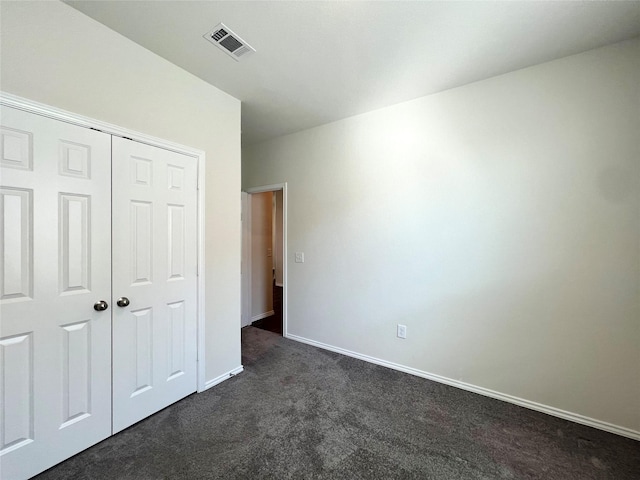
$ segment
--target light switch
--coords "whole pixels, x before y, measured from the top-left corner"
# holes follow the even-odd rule
[[[273,249],[269,248],[267,250],[267,257],[272,257],[272,250]]]
[[[304,253],[302,252],[296,252],[295,255],[295,263],[304,263]]]
[[[407,329],[406,325],[398,324],[397,327],[397,337],[399,338],[406,339],[407,337]]]

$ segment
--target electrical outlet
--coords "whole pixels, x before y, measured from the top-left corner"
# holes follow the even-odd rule
[[[295,255],[295,263],[304,263],[304,253],[302,252],[296,252]]]
[[[272,257],[272,250],[273,249],[269,248],[267,250],[267,257]]]
[[[397,324],[397,337],[404,339],[406,339],[407,332],[407,328],[406,325]]]

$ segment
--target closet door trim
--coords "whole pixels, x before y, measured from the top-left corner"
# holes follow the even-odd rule
[[[205,200],[205,152],[203,151],[98,120],[80,115],[8,93],[0,91],[0,105],[6,106],[47,117],[86,128],[98,130],[104,133],[133,140],[137,142],[154,146],[193,157],[197,160],[198,172],[198,206],[197,218],[198,240],[198,262],[197,296],[198,300],[197,313],[198,318],[197,347],[198,352],[197,367],[197,391],[201,392],[206,389],[205,368],[205,316],[204,273],[205,259],[204,254]]]

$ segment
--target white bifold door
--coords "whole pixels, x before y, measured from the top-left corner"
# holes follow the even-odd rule
[[[110,302],[111,292],[111,139],[109,135],[8,108],[2,108],[0,119],[0,211],[2,227],[0,245],[2,265],[0,279],[0,474],[2,479],[27,478],[111,435],[111,311],[93,309],[101,301]]]
[[[0,479],[27,479],[191,393],[196,390],[196,266],[196,195],[196,162],[194,158],[4,106],[0,111],[0,382]]]
[[[197,173],[194,158],[117,137],[113,137],[113,292],[115,304],[113,314],[113,428],[115,433],[189,394],[196,390],[197,333],[196,329],[197,247],[196,223],[197,201]]]

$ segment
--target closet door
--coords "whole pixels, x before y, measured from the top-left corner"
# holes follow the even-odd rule
[[[113,313],[113,429],[115,433],[196,391],[197,329],[197,161],[191,157],[113,136],[113,297],[115,303]]]
[[[28,478],[111,435],[111,307],[104,309],[111,297],[110,158],[110,135],[6,107],[1,107],[0,115],[0,316],[0,477],[8,479]]]

